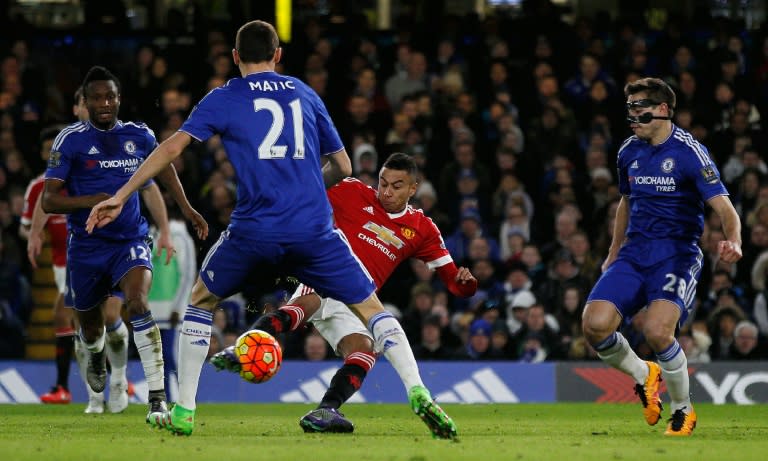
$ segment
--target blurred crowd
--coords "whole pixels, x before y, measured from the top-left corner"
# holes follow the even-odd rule
[[[286,44],[281,71],[302,78],[324,99],[352,159],[355,176],[375,187],[378,169],[389,154],[398,151],[413,155],[421,169],[420,185],[412,202],[437,224],[456,263],[468,267],[480,282],[477,294],[469,299],[455,299],[423,262],[404,263],[379,293],[386,306],[400,318],[419,360],[439,359],[540,361],[596,359],[579,328],[585,298],[598,275],[609,244],[618,193],[615,170],[616,150],[629,133],[625,120],[623,86],[636,78],[655,75],[668,81],[678,93],[674,121],[708,147],[743,221],[744,258],[734,266],[718,263],[716,245],[724,237],[715,213],[708,214],[701,244],[706,257],[691,321],[680,329],[680,341],[690,361],[768,359],[768,172],[763,114],[768,114],[768,27],[747,30],[741,20],[709,17],[704,10],[689,18],[672,16],[653,28],[640,17],[614,19],[602,13],[565,22],[546,0],[518,15],[440,16],[438,33],[428,32],[414,16],[403,15],[389,31],[373,31],[364,20],[328,21],[323,17],[305,16],[295,24],[293,40]],[[199,98],[238,73],[231,60],[233,26],[203,28],[186,41],[169,33],[168,40],[134,40],[106,53],[82,36],[77,55],[29,37],[0,39],[0,254],[0,358],[22,354],[31,310],[30,269],[18,230],[26,186],[46,168],[40,158],[38,137],[42,128],[73,122],[70,108],[79,80],[92,64],[106,65],[122,80],[121,120],[146,121],[161,141],[176,131]],[[235,173],[218,137],[189,148],[174,164],[192,202],[209,220],[211,237],[197,246],[198,263],[228,224],[235,200]],[[216,315],[213,352],[233,341],[261,311],[284,304],[286,291],[255,280],[253,289],[229,300]],[[303,333],[283,338],[286,356],[317,360],[333,357],[329,348],[309,326]],[[642,311],[622,331],[642,358],[654,358],[641,332]]]

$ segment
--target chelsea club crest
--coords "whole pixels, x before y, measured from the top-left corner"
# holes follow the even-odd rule
[[[129,154],[134,154],[136,150],[136,145],[133,140],[129,140],[124,143],[124,151]]]
[[[661,168],[664,173],[669,173],[674,169],[675,163],[674,159],[670,158],[667,158],[663,160],[661,164]]]

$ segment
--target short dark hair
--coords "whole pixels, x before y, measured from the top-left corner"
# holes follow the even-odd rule
[[[93,66],[87,73],[84,79],[81,87],[84,91],[91,82],[96,81],[113,81],[118,89],[118,93],[120,93],[121,86],[119,81],[116,76],[103,66]]]
[[[235,47],[240,57],[241,61],[248,63],[254,63],[270,61],[273,57],[279,45],[279,40],[276,32],[273,26],[266,22],[259,20],[254,20],[243,25],[238,31],[236,36]]]
[[[383,164],[383,168],[405,171],[410,175],[415,178],[418,172],[418,167],[413,159],[410,155],[403,153],[397,152],[390,155]]]
[[[624,89],[625,96],[627,96],[641,92],[645,92],[648,99],[661,103],[666,103],[669,108],[670,117],[676,105],[676,95],[670,86],[664,81],[658,78],[647,77],[636,80],[627,84]]]

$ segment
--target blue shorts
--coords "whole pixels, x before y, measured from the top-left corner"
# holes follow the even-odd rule
[[[152,271],[151,257],[152,253],[147,240],[143,238],[116,242],[110,242],[102,240],[76,239],[70,235],[67,252],[67,288],[65,296],[65,302],[79,311],[87,311],[99,306],[107,296],[120,296],[118,285],[121,279],[134,267],[145,267]]]
[[[697,244],[671,240],[657,240],[633,239],[622,247],[616,260],[598,280],[587,299],[587,303],[594,301],[608,301],[614,304],[625,323],[629,323],[632,317],[641,309],[656,300],[667,300],[677,305],[681,314],[678,324],[683,325],[690,312],[694,298],[704,256]]]
[[[242,290],[245,283],[252,277],[287,275],[294,276],[323,296],[335,298],[347,304],[355,304],[364,301],[376,290],[373,280],[356,257],[340,232],[334,231],[308,241],[292,242],[266,242],[258,238],[241,235],[228,229],[223,232],[217,242],[209,251],[200,269],[200,277],[210,292],[220,298],[226,298]]]

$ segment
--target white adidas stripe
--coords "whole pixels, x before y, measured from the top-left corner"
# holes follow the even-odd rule
[[[674,137],[692,149],[698,158],[702,166],[708,166],[711,162],[708,155],[703,149],[700,143],[697,141],[688,133],[676,128],[674,133]]]
[[[88,127],[82,122],[80,122],[69,126],[63,129],[56,137],[52,146],[51,150],[54,151],[58,150],[68,135],[72,133],[85,131]]]
[[[452,390],[445,391],[434,396],[436,400],[445,403],[487,403],[491,402],[500,403],[519,403],[519,398],[490,367],[485,367],[473,373],[470,379],[460,381],[454,385]]]

